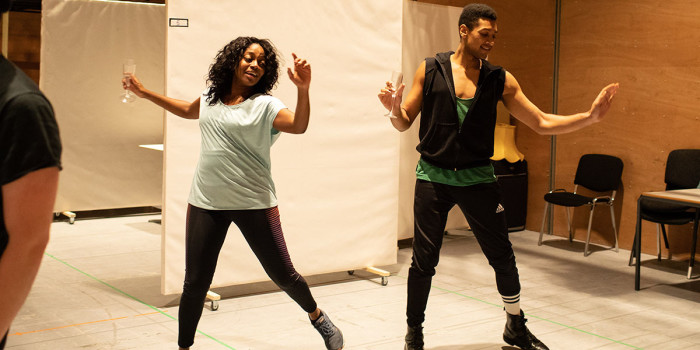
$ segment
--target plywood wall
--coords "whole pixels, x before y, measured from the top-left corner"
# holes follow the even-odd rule
[[[9,12],[9,22],[8,38],[8,53],[7,58],[21,69],[38,84],[39,82],[39,76],[41,17],[40,13]],[[0,26],[0,34],[2,31],[2,26]]]
[[[666,158],[670,150],[681,148],[700,148],[700,18],[700,7],[697,3],[679,0],[658,1],[654,0],[589,0],[585,1],[563,1],[562,14],[561,50],[560,113],[571,113],[587,109],[601,87],[610,82],[620,82],[621,88],[607,119],[587,129],[557,137],[557,185],[564,185],[572,182],[578,157],[583,153],[606,153],[616,155],[624,160],[623,189],[618,195],[618,213],[621,247],[631,249],[635,226],[636,201],[642,191],[664,190],[663,180]],[[592,240],[608,245],[612,238],[608,213],[601,211],[595,223],[596,234]],[[671,250],[678,252],[689,251],[690,239],[690,226],[671,231]],[[644,226],[643,252],[652,253],[656,250],[654,225],[647,222]],[[585,235],[586,209],[576,213],[576,225],[581,238]],[[563,231],[564,217],[560,212],[560,224],[556,225],[557,232]]]
[[[539,0],[518,2],[491,1],[486,3],[495,8],[498,13],[498,34],[494,51],[489,60],[504,67],[515,76],[527,97],[544,112],[552,112],[555,23],[555,0]],[[539,229],[542,219],[543,195],[549,187],[550,137],[538,134],[513,118],[510,122],[516,126],[516,143],[519,151],[523,153],[528,164],[528,198],[526,228],[532,230]]]

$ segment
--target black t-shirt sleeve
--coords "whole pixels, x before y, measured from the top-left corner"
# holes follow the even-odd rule
[[[0,186],[9,183],[33,171],[49,167],[61,167],[60,159],[62,148],[58,128],[51,105],[42,95],[35,93],[26,93],[18,96],[9,101],[0,112]]]

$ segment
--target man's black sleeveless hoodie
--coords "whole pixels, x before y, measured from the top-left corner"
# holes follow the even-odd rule
[[[483,59],[475,97],[460,129],[457,114],[456,97],[450,59],[453,52],[445,52],[426,59],[425,76],[419,135],[420,142],[416,148],[426,162],[442,168],[458,170],[491,164],[489,158],[493,155],[494,137],[498,102],[502,96],[505,80],[505,70],[501,67],[492,65]]]

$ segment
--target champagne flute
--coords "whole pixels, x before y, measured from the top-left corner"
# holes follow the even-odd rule
[[[126,80],[126,87],[125,92],[120,95],[120,101],[124,103],[130,103],[135,101],[136,97],[130,92],[129,87],[131,83],[130,74],[135,74],[136,65],[135,64],[134,59],[127,59],[123,64],[123,76]]]
[[[392,73],[391,80],[393,90],[392,93],[392,99],[391,108],[388,113],[384,115],[385,117],[396,118],[393,114],[393,109],[395,101],[396,96],[396,92],[402,83],[403,75],[402,73],[397,71],[393,71]]]

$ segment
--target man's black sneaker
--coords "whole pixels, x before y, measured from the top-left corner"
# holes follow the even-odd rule
[[[404,350],[423,350],[424,348],[423,334],[422,329],[424,328],[420,325],[413,327],[408,326],[405,338],[405,345]]]
[[[521,309],[520,315],[512,315],[507,313],[507,321],[503,336],[504,341],[509,345],[516,346],[524,350],[549,350],[549,348],[534,336],[528,329],[525,324],[528,320],[524,318],[524,314]]]

